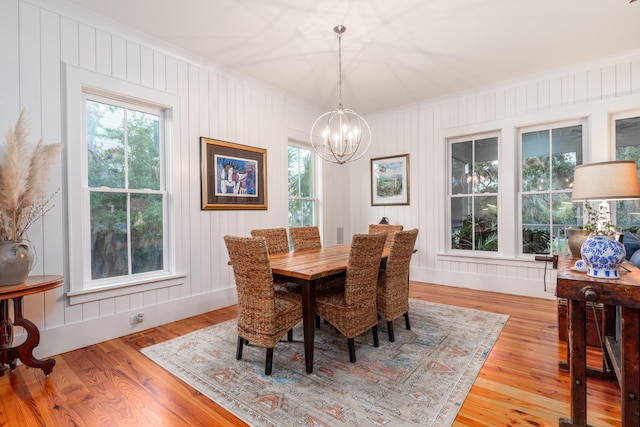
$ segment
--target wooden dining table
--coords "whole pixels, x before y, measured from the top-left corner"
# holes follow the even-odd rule
[[[347,265],[351,246],[347,244],[294,252],[283,253],[270,255],[270,261],[274,280],[278,280],[297,283],[301,285],[304,339],[305,365],[307,373],[313,373],[313,362],[315,331],[316,299],[316,288],[323,283],[346,274]],[[390,249],[385,248],[382,255],[381,263],[385,262]]]

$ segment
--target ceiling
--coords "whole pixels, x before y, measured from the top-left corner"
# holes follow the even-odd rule
[[[136,29],[173,45],[254,78],[327,110],[335,108],[338,103],[338,41],[333,29],[338,24],[348,27],[342,38],[342,91],[344,106],[363,114],[424,100],[497,82],[586,61],[608,57],[640,48],[640,2],[625,0],[256,0],[67,0],[73,3]]]

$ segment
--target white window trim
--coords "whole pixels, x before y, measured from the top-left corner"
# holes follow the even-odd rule
[[[68,64],[64,64],[64,92],[66,108],[66,138],[64,162],[66,160],[67,182],[65,194],[67,210],[68,261],[66,275],[69,285],[68,297],[71,304],[82,303],[176,285],[183,281],[186,276],[180,249],[184,244],[176,226],[180,221],[181,211],[175,206],[173,194],[178,178],[176,169],[171,163],[177,154],[180,128],[179,97],[177,96],[79,68]],[[86,195],[81,186],[74,183],[84,182],[82,174],[87,168],[86,148],[83,143],[84,121],[83,92],[116,97],[165,109],[165,158],[166,176],[168,235],[168,268],[160,275],[135,277],[127,276],[121,282],[104,286],[87,288],[84,277],[89,268],[88,260],[83,259],[83,245],[87,244],[83,231],[89,220],[89,212],[77,207],[86,205],[83,201]]]

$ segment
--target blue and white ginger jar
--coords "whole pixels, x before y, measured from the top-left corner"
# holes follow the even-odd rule
[[[581,255],[588,269],[587,275],[593,277],[615,279],[619,278],[619,273],[618,268],[624,262],[626,253],[623,244],[619,242],[612,236],[590,236],[583,244],[581,248]]]

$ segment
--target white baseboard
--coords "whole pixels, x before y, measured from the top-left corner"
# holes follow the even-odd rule
[[[494,275],[485,275],[472,273],[458,272],[449,272],[438,270],[412,268],[410,275],[411,280],[416,281],[456,287],[515,295],[547,299],[555,299],[555,291],[556,283],[555,274],[551,274],[547,273],[546,282],[546,291],[544,280],[535,280],[524,278],[498,277]]]
[[[91,320],[40,331],[40,343],[33,353],[36,358],[45,358],[126,335],[146,330],[154,327],[233,305],[237,303],[237,296],[235,287],[155,305]],[[130,325],[130,317],[138,313],[144,313],[144,322],[134,325]],[[20,342],[20,337],[16,336],[16,342]]]

